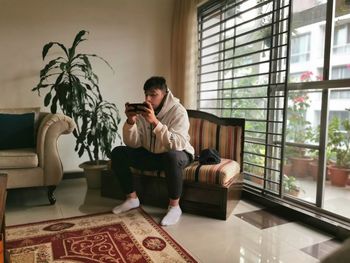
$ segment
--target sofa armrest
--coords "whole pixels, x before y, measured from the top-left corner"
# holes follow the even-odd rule
[[[58,139],[61,134],[69,134],[74,130],[76,126],[73,120],[69,117],[62,114],[53,114],[49,113],[44,116],[40,123],[37,134],[37,152],[39,161],[39,165],[44,171],[44,185],[57,185],[60,181],[63,174],[63,170],[61,162],[58,151],[57,143]]]

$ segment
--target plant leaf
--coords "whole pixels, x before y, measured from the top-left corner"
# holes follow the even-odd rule
[[[52,113],[56,113],[57,111],[57,103],[58,99],[57,95],[52,99],[52,103],[50,108],[51,112]]]
[[[45,107],[49,105],[51,100],[52,95],[51,97],[51,91],[47,93],[44,99],[44,105]]]
[[[103,58],[95,54],[87,54],[86,56],[94,57],[98,58],[104,62],[113,72],[114,74],[115,72],[112,66]]]
[[[78,155],[80,157],[83,155],[85,148],[83,144],[82,144],[79,150]]]
[[[69,60],[71,60],[72,61],[75,54],[75,50],[77,46],[80,42],[87,40],[81,37],[85,36],[84,35],[89,33],[88,31],[82,30],[81,30],[76,36],[71,47],[70,49],[69,47]]]
[[[58,63],[59,58],[55,59],[54,59],[50,61],[49,62],[40,72],[40,78],[44,77],[51,68],[53,66],[57,63]]]
[[[66,47],[62,44],[58,42],[50,42],[46,44],[43,48],[42,52],[42,56],[43,60],[44,60],[48,52],[53,45],[57,45],[62,48],[62,49],[68,57],[68,53]]]

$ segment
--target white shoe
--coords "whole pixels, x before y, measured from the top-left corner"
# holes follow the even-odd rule
[[[182,212],[180,206],[169,206],[168,211],[164,218],[162,219],[161,224],[163,226],[167,226],[176,224],[179,220],[181,216]]]
[[[122,204],[117,206],[113,208],[112,212],[115,214],[117,214],[130,210],[134,208],[136,208],[140,206],[140,203],[138,198],[128,198],[127,200],[122,203]]]

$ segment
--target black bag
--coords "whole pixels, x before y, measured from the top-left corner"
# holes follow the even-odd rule
[[[199,161],[199,162],[201,165],[218,164],[221,162],[221,159],[217,150],[215,149],[205,149],[200,152]]]

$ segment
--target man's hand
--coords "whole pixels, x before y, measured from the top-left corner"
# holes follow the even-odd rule
[[[136,123],[137,113],[138,112],[132,111],[130,111],[134,108],[130,107],[129,108],[129,103],[128,101],[125,105],[125,113],[127,117],[127,123],[131,125],[135,124]]]
[[[144,117],[146,121],[153,125],[154,127],[157,126],[158,122],[159,122],[155,115],[152,105],[148,102],[145,102],[146,105],[148,105],[144,107],[144,111],[140,112],[143,117]]]

